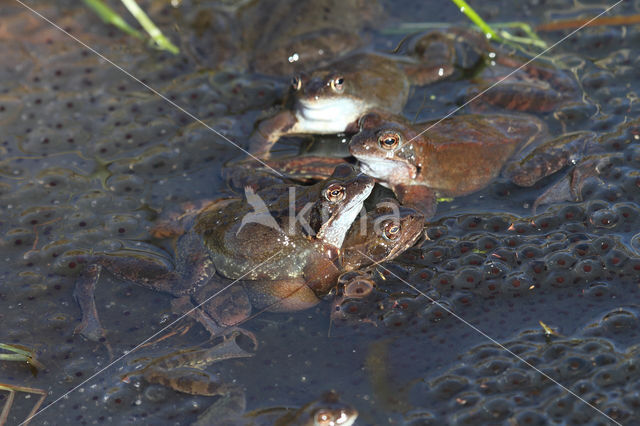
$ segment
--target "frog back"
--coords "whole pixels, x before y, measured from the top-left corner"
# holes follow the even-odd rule
[[[501,115],[468,115],[449,118],[437,123],[426,123],[423,128],[434,127],[422,135],[416,146],[418,157],[422,159],[420,179],[426,185],[434,189],[440,194],[448,196],[459,196],[481,189],[498,176],[503,166],[513,154],[534,141],[545,129],[544,123],[532,116]]]

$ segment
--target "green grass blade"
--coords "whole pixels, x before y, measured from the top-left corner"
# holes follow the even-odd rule
[[[159,48],[170,52],[174,54],[179,54],[179,49],[171,41],[164,36],[158,28],[138,5],[134,0],[121,0],[124,5],[140,24]]]
[[[144,35],[132,27],[119,15],[108,6],[101,1],[103,0],[83,0],[85,4],[95,12],[105,23],[113,25],[122,31],[141,40],[144,39]]]
[[[461,12],[465,14],[470,20],[480,28],[487,37],[487,38],[491,38],[497,41],[501,41],[502,39],[464,0],[452,0],[454,4],[455,4],[459,7]]]

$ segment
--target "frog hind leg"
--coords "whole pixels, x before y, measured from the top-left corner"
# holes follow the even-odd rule
[[[421,185],[407,185],[402,184],[393,186],[393,189],[399,201],[404,205],[415,208],[425,215],[425,220],[434,216],[437,208],[437,200],[435,191],[427,186]]]
[[[241,282],[224,278],[216,275],[201,289],[191,297],[191,301],[201,309],[191,310],[190,315],[205,327],[212,337],[219,336],[227,336],[238,333],[248,337],[256,349],[258,344],[257,339],[253,333],[237,326],[249,318],[252,310],[252,304]],[[181,312],[187,310],[188,309],[180,308]]]
[[[240,418],[244,413],[246,409],[246,400],[244,392],[238,387],[231,387],[229,392],[222,396],[218,399],[202,413],[192,425],[195,426],[206,426],[214,424],[221,426],[236,426],[245,422],[238,423]]]
[[[499,84],[493,83],[471,88],[467,92],[466,99],[475,100],[471,104],[471,110],[475,113],[479,113],[487,111],[494,107],[523,112],[527,111],[532,112],[550,112],[557,108],[566,99],[564,94],[550,88],[543,89],[539,87],[526,83],[516,82],[508,82]],[[481,100],[476,102],[476,96]]]
[[[221,200],[222,199],[202,199],[194,202],[192,201],[183,203],[176,209],[171,209],[162,213],[161,217],[156,221],[150,230],[150,234],[155,238],[162,239],[179,237],[184,234],[189,227],[193,222],[196,216],[203,210]]]
[[[502,171],[502,175],[518,185],[526,187],[534,185],[537,181],[558,171],[568,165],[575,164],[585,153],[595,140],[595,133],[587,131],[582,131],[563,135],[537,146],[532,146],[512,159],[508,161]]]
[[[429,84],[445,78],[451,75],[454,71],[455,52],[454,43],[448,35],[441,31],[434,31],[424,34],[409,37],[402,41],[395,52],[408,56],[412,61],[400,62],[401,65],[412,84],[420,86]]]
[[[243,285],[253,306],[260,310],[274,312],[290,312],[308,309],[321,301],[307,284],[303,278],[292,278],[290,279],[285,279],[266,281],[244,281]]]
[[[402,62],[403,67],[413,85],[426,85],[449,77],[455,73],[461,77],[478,73],[483,68],[486,61],[485,53],[492,50],[487,40],[481,32],[467,29],[450,27],[445,30],[437,30],[411,36],[402,41],[395,52],[411,58],[413,62]]]
[[[152,248],[148,250],[136,250],[126,249],[115,252],[80,256],[78,260],[86,265],[85,269],[77,279],[74,294],[82,312],[82,320],[74,333],[81,334],[91,340],[96,341],[105,336],[101,326],[95,303],[94,292],[102,270],[105,269],[120,280],[132,282],[154,290],[168,293],[177,296],[186,294],[194,288],[204,285],[215,272],[215,268],[208,255],[202,248],[198,237],[192,234],[187,234],[178,240],[178,252],[181,253],[177,258],[178,265],[174,268],[172,262]]]
[[[599,156],[594,156],[585,158],[557,182],[536,199],[533,205],[533,213],[535,214],[537,209],[540,205],[544,205],[566,201],[580,201],[582,188],[586,180],[591,177],[596,177],[600,174],[602,169],[607,166],[608,160]]]
[[[171,288],[173,282],[178,282],[180,277],[175,271],[171,271],[161,258],[137,252],[129,253],[125,250],[115,253],[81,256],[79,260],[88,264],[76,281],[74,296],[82,311],[82,321],[75,329],[74,334],[81,334],[89,340],[97,341],[104,337],[104,331],[101,326],[95,302],[94,293],[103,268],[112,273],[117,279],[136,283],[156,290],[167,291]]]
[[[97,341],[104,337],[104,331],[101,326],[99,320],[94,297],[95,286],[99,278],[102,267],[96,264],[92,264],[87,266],[77,279],[74,294],[75,298],[80,306],[82,313],[82,318],[81,322],[74,331],[74,334],[81,334],[90,340]]]

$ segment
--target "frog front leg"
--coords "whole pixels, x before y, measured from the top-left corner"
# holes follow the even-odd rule
[[[266,159],[270,157],[270,149],[282,136],[293,133],[298,122],[297,118],[291,111],[283,110],[275,115],[262,121],[258,124],[257,128],[250,137],[249,144],[249,152],[256,157]]]
[[[307,156],[283,157],[267,160],[262,164],[254,160],[247,160],[225,169],[224,173],[233,189],[243,189],[249,186],[257,190],[264,189],[276,184],[285,182],[285,179],[297,182],[309,183],[329,178],[337,167],[344,164],[351,164],[347,158],[305,155]],[[275,172],[280,173],[278,177]]]
[[[154,290],[168,293],[177,296],[185,295],[206,284],[215,272],[215,268],[208,254],[203,248],[198,236],[193,234],[186,234],[178,240],[178,254],[176,267],[167,256],[154,247],[144,245],[138,246],[135,250],[130,248],[108,253],[102,253],[80,256],[78,260],[86,265],[85,269],[77,280],[74,295],[82,310],[82,320],[74,333],[79,333],[91,340],[98,340],[104,336],[95,304],[94,292],[102,270],[105,269],[120,280],[132,282]]]
[[[434,190],[424,185],[418,185],[396,184],[392,188],[398,199],[403,205],[415,208],[424,214],[426,220],[434,216],[437,208],[437,198]]]

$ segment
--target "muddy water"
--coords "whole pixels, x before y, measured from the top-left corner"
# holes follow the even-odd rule
[[[532,215],[530,205],[557,176],[524,190],[501,180],[478,193],[441,204],[428,229],[429,240],[409,251],[377,275],[377,289],[369,298],[342,306],[342,316],[330,324],[330,301],[298,314],[261,314],[245,325],[259,336],[260,349],[255,357],[222,363],[220,375],[245,387],[249,409],[302,405],[326,390],[335,389],[361,412],[357,424],[588,424],[607,424],[607,419],[418,293],[428,295],[624,425],[639,423],[638,370],[640,256],[635,235],[640,231],[640,129],[638,96],[640,27],[587,28],[553,50],[555,63],[575,75],[584,93],[582,100],[541,116],[552,131],[594,130],[608,165],[582,188],[582,202],[557,204]],[[88,249],[111,249],[124,240],[150,240],[149,229],[159,214],[184,201],[221,195],[226,187],[218,174],[223,163],[240,156],[240,151],[17,4],[5,0],[0,15],[0,231],[0,341],[33,347],[47,368],[34,377],[25,366],[0,361],[0,382],[45,389],[48,404],[83,382],[79,388],[35,418],[34,424],[150,422],[156,424],[189,424],[216,398],[191,397],[142,381],[122,383],[119,377],[137,367],[133,359],[204,343],[207,335],[199,326],[128,357],[83,384],[111,360],[106,344],[89,342],[72,333],[81,316],[72,294],[79,269],[74,257]],[[256,119],[275,105],[289,78],[246,73],[252,58],[237,20],[252,12],[250,3],[183,2],[178,9],[156,1],[144,5],[183,51],[180,57],[154,51],[108,27],[74,2],[33,2],[43,14],[242,146]],[[111,351],[119,356],[174,319],[169,297],[104,275],[95,294]],[[361,44],[392,48],[401,37],[375,33],[382,28],[415,21],[465,22],[448,0],[428,3],[383,2],[384,19],[353,27],[363,32]],[[601,12],[602,6],[589,1],[570,10],[566,1],[490,2],[477,10],[490,21],[517,20],[535,24]],[[457,104],[466,82],[446,82],[413,91],[404,115],[420,120],[441,116]],[[19,395],[9,416],[9,424],[20,423],[34,402]],[[638,1],[618,5],[616,15],[640,14]],[[543,337],[539,320],[556,329],[560,336]],[[570,31],[541,34],[551,44]]]

